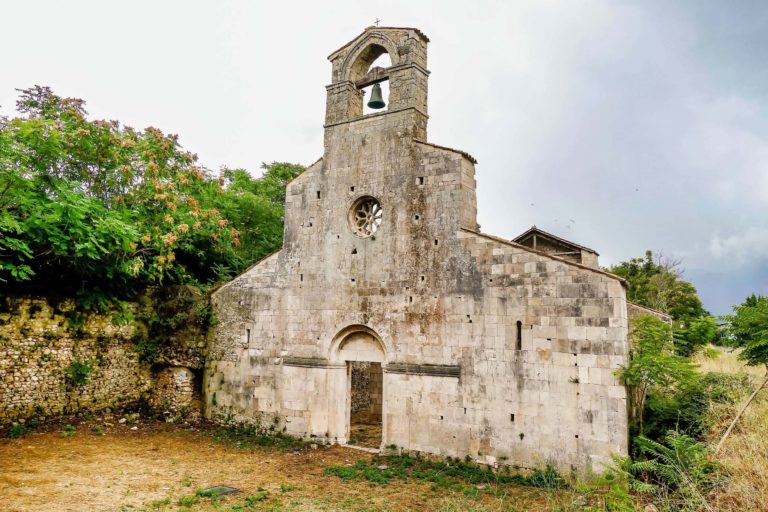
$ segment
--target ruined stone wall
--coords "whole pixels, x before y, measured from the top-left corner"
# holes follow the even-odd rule
[[[370,372],[371,362],[354,362],[350,363],[351,367],[351,406],[351,412],[353,415],[362,411],[368,411],[371,407],[371,397],[370,393],[371,377]]]
[[[184,420],[193,421],[199,418],[201,409],[200,394],[196,384],[196,375],[187,367],[160,367],[153,371],[153,383],[149,395],[148,404],[155,410],[161,413],[167,421],[172,422]]]
[[[88,315],[80,328],[70,327],[66,314],[73,306],[65,304],[56,309],[44,299],[5,298],[0,316],[0,426],[34,417],[40,419],[61,415],[115,408],[137,401],[149,387],[151,382],[148,364],[142,364],[130,338],[133,332],[132,327],[118,327],[113,324],[109,315]],[[65,371],[74,361],[87,364],[94,369],[87,376],[88,382],[82,385],[75,384]]]
[[[189,325],[184,325],[159,347],[151,363],[136,345],[147,342],[147,326],[138,321],[116,326],[111,314],[76,314],[73,301],[50,300],[40,297],[4,297],[0,302],[0,427],[33,418],[43,420],[57,416],[120,408],[146,398],[162,415],[174,420],[199,414],[199,387],[190,368],[202,368],[205,356],[204,334]],[[85,365],[84,382],[78,384],[68,371],[78,364]],[[127,309],[135,314],[142,309],[156,307],[148,297],[146,304],[130,304]]]

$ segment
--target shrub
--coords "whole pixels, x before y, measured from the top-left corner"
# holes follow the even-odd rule
[[[76,386],[82,386],[88,383],[90,379],[90,374],[93,372],[96,361],[93,360],[84,362],[79,360],[73,360],[64,370],[68,382]]]
[[[75,426],[71,424],[64,424],[64,429],[62,433],[62,437],[69,437],[73,436],[76,432],[77,431]]]
[[[528,481],[531,486],[550,489],[558,489],[567,487],[567,483],[552,465],[548,464],[543,469],[537,468],[528,477]]]
[[[720,466],[709,458],[710,451],[705,445],[686,435],[670,430],[661,441],[655,441],[641,435],[634,440],[639,454],[634,460],[630,458],[617,458],[615,469],[628,478],[631,489],[639,493],[649,495],[670,510],[698,510],[702,508],[712,509],[708,504],[708,496],[717,487],[722,485],[724,479]]]
[[[713,407],[733,404],[741,401],[751,388],[748,374],[729,374],[709,372],[692,379],[671,394],[654,393],[649,396],[646,408],[645,438],[660,439],[670,430],[675,430],[686,434],[700,441],[711,428],[714,420],[711,412]]]
[[[16,424],[11,426],[8,432],[8,438],[16,438],[21,437],[26,434],[28,430],[26,426],[22,424]]]
[[[192,495],[190,496],[183,496],[178,499],[177,504],[180,507],[190,507],[198,503],[200,499],[196,496]]]

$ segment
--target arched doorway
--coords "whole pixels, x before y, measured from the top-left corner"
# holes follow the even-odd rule
[[[382,342],[372,330],[361,326],[344,331],[339,338],[333,359],[346,365],[345,398],[336,402],[344,407],[346,439],[348,444],[368,448],[380,448],[383,437],[384,386],[382,365],[385,361],[385,354]]]

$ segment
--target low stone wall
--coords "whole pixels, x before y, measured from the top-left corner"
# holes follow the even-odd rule
[[[628,301],[627,302],[627,309],[630,331],[634,321],[641,316],[651,316],[671,325],[673,320],[671,316],[665,313]]]
[[[43,299],[5,298],[0,316],[0,426],[33,417],[40,419],[65,414],[96,411],[108,408],[117,408],[138,400],[151,386],[149,366],[142,363],[130,340],[133,328],[114,326],[109,315],[89,315],[81,319],[75,328],[67,315],[73,308],[66,304],[55,307]],[[75,371],[80,364],[80,373]]]
[[[166,421],[174,422],[184,420],[196,420],[200,418],[201,402],[200,392],[197,386],[197,378],[192,370],[186,367],[162,367],[153,371],[153,385],[150,393],[149,402],[152,408],[162,414]]]
[[[203,334],[184,324],[178,337],[165,342],[151,361],[137,349],[137,337],[146,336],[147,328],[140,321],[121,326],[115,325],[112,314],[76,314],[72,301],[56,302],[42,298],[0,297],[0,428],[34,418],[41,421],[57,416],[101,411],[108,408],[117,409],[144,400],[170,421],[198,418],[200,414],[196,377],[191,368],[202,368],[204,361]],[[135,313],[141,308],[153,307],[146,302],[129,305],[128,309]]]

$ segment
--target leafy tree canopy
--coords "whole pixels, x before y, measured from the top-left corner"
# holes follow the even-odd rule
[[[56,96],[49,88],[38,86],[20,91],[17,107],[20,117],[0,117],[0,281],[23,290],[54,288],[71,294],[80,290],[118,296],[151,284],[208,283],[231,276],[281,246],[285,183],[305,170],[301,166],[286,164],[263,165],[264,175],[257,180],[244,170],[226,170],[217,178],[197,163],[197,156],[180,148],[176,135],[166,135],[154,127],[139,131],[115,121],[89,120],[82,100]]]
[[[765,365],[768,369],[768,297],[753,294],[741,304],[734,307],[734,314],[726,316],[730,341],[735,346],[743,348],[739,356],[752,366]]]
[[[709,315],[704,308],[695,288],[692,284],[682,279],[682,272],[679,261],[655,255],[649,249],[643,258],[634,258],[608,268],[608,271],[626,279],[628,283],[627,299],[644,306],[661,311],[670,315],[678,322],[686,322],[694,318]]]
[[[669,314],[674,320],[673,336],[677,353],[684,356],[690,356],[701,347],[716,340],[718,332],[716,322],[704,308],[695,288],[692,284],[682,279],[682,272],[679,261],[654,255],[652,251],[647,251],[644,258],[634,258],[606,269],[628,281],[627,299],[638,304]]]

